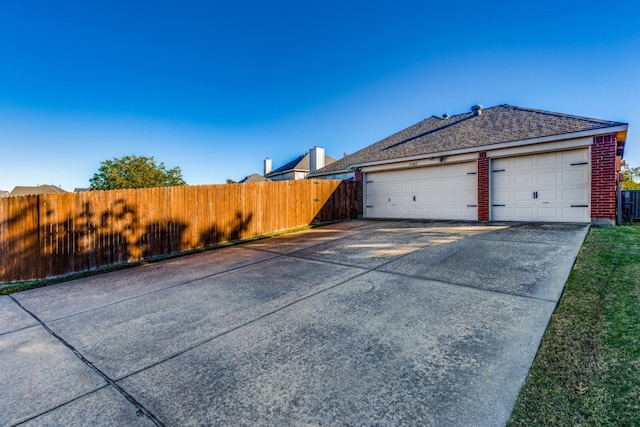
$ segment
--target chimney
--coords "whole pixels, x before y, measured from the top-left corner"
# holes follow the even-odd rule
[[[310,173],[322,168],[325,166],[325,149],[317,146],[315,146],[309,150],[309,163]]]
[[[479,116],[482,114],[482,110],[483,106],[481,104],[477,104],[471,107],[471,111],[473,112],[474,116]]]
[[[268,158],[265,158],[264,161],[264,176],[268,175],[272,170],[272,159]]]

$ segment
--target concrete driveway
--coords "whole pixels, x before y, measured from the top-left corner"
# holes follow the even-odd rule
[[[506,423],[589,226],[562,224],[491,224],[415,221],[351,221],[0,297],[0,425],[95,426],[230,426],[402,425],[431,426],[500,426]]]

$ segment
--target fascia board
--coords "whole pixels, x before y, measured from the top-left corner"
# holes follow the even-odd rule
[[[349,168],[345,168],[347,169],[343,169],[329,172],[320,173],[320,174],[311,173],[307,176],[310,178],[320,177],[323,176],[340,174],[349,173],[353,173],[353,169]]]

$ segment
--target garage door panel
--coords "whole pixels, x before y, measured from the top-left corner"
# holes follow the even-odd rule
[[[456,191],[460,190],[462,186],[462,182],[458,179],[449,179],[444,181],[444,189],[447,191]]]
[[[441,165],[413,169],[368,173],[366,189],[366,217],[407,218],[446,219],[477,219],[477,185],[476,162],[469,163]]]
[[[402,193],[409,192],[413,192],[415,189],[415,184],[412,182],[403,182],[401,186],[401,191]]]
[[[428,180],[428,189],[431,190],[442,190],[444,186],[443,180],[440,178],[432,179],[434,178],[427,178]]]
[[[568,208],[563,208],[562,212],[563,218],[570,220],[575,220],[582,223],[582,219],[585,215],[586,211],[588,216],[589,208],[587,207],[570,207]]]
[[[533,198],[532,193],[531,191],[517,191],[513,192],[513,201],[520,202],[531,200]]]
[[[496,204],[504,204],[511,201],[515,195],[511,192],[503,191],[497,191],[493,193],[493,203]]]
[[[472,208],[477,210],[477,192],[466,192],[460,194],[460,201],[463,206],[463,207]]]
[[[400,183],[394,182],[390,182],[388,183],[375,184],[380,186],[379,191],[391,194],[396,194],[402,191],[402,184]]]
[[[448,204],[453,203],[455,203],[461,200],[460,195],[456,193],[452,192],[453,193],[445,193],[442,198],[444,202]]]
[[[429,204],[440,204],[442,201],[443,203],[443,195],[442,193],[438,193],[434,194],[432,193],[427,195],[427,200]]]
[[[537,161],[534,162],[536,166],[538,168],[546,166],[555,166],[558,164],[559,158],[558,160],[558,155],[555,153],[546,153],[548,154],[543,154],[537,155]]]
[[[559,182],[558,173],[557,171],[552,171],[548,172],[541,172],[537,174],[537,183],[542,185],[547,184],[556,184]]]
[[[513,182],[515,185],[532,184],[534,183],[534,175],[530,173],[525,173],[527,174],[516,174],[513,178]]]
[[[577,202],[585,202],[584,204],[588,204],[585,201],[588,200],[588,192],[584,189],[567,189],[563,191],[563,199],[567,200],[573,203],[573,204],[577,204]]]
[[[588,180],[588,172],[584,170],[577,170],[572,170],[562,171],[562,180],[567,183],[580,183],[584,182]]]
[[[491,220],[539,221],[556,221],[589,222],[590,218],[590,179],[589,150],[584,148],[560,152],[555,152],[492,160],[491,167]],[[571,206],[588,206],[585,208],[576,208]]]
[[[589,160],[589,154],[588,150],[573,150],[575,151],[565,152],[562,155],[562,163],[570,165],[572,163],[581,162],[585,162]]]
[[[506,165],[507,163],[509,168],[510,167],[518,169],[526,168],[530,168],[534,167],[534,159],[526,157],[521,157],[515,159],[511,161],[505,161]]]
[[[522,208],[517,208],[513,209],[516,218],[520,220],[526,220],[527,218],[531,218],[533,215],[533,208],[529,207],[520,207]]]
[[[556,189],[544,189],[546,190],[541,190],[537,192],[538,194],[538,198],[542,200],[543,200],[543,204],[547,202],[562,200],[561,194],[558,194],[560,190]],[[533,197],[530,198],[533,199]]]

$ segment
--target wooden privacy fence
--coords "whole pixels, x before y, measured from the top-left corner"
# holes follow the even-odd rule
[[[314,223],[356,218],[358,214],[356,203],[359,182],[324,180],[302,180],[273,182],[85,192],[0,198],[0,283],[6,283],[54,277],[153,257],[271,233]]]

